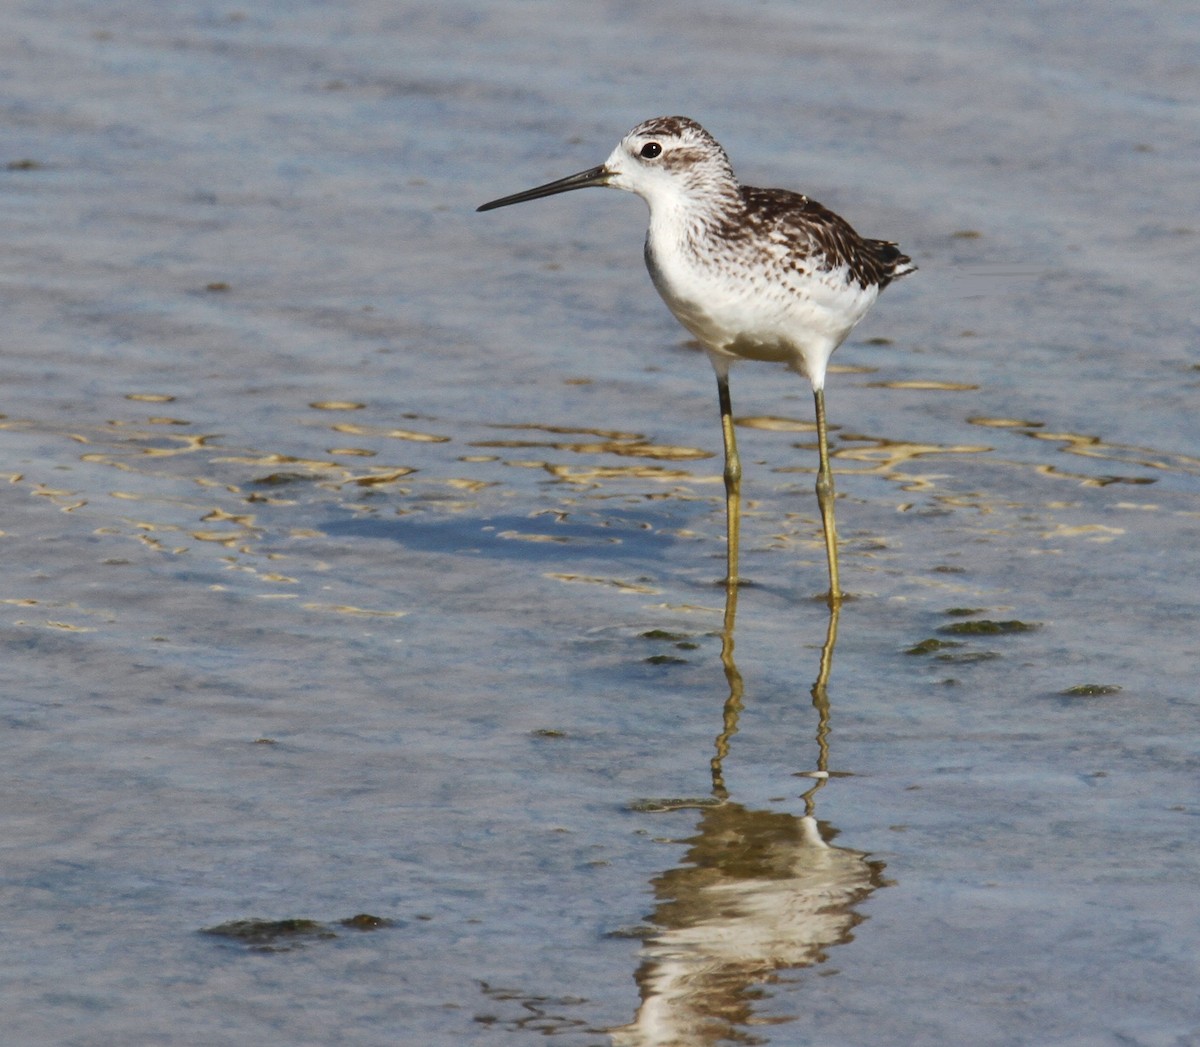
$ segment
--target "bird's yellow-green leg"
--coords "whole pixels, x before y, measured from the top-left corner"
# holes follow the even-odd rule
[[[724,478],[726,495],[727,533],[727,570],[726,587],[735,587],[738,583],[738,559],[740,524],[740,486],[742,471],[737,449],[727,375],[718,372],[717,377],[720,411],[725,454]]]
[[[821,513],[826,546],[830,586],[828,601],[831,608],[839,604],[843,596],[839,582],[837,538],[834,510],[835,493],[833,475],[829,460],[827,429],[823,388],[814,390],[819,451],[819,466],[816,484],[816,492]]]

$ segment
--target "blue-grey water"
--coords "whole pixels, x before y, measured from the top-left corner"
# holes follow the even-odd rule
[[[1200,779],[1197,621],[1200,512],[1196,274],[1200,266],[1200,16],[1193,1],[1005,5],[747,2],[184,3],[21,0],[0,13],[0,305],[0,711],[0,1014],[12,1045],[644,1045],[1183,1045],[1200,1043]],[[810,394],[796,377],[764,365],[733,372],[747,505],[734,644],[724,641],[721,443],[711,370],[655,296],[640,262],[645,206],[620,192],[584,192],[479,216],[477,203],[600,163],[630,125],[672,111],[699,118],[727,148],[745,182],[800,189],[912,255],[921,272],[893,286],[835,358],[829,387],[846,601],[829,645]]]

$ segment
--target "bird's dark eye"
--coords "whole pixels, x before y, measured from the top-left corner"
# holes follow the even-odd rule
[[[656,142],[649,142],[644,145],[640,151],[640,156],[647,159],[652,159],[657,157],[662,153],[662,148],[660,144]]]

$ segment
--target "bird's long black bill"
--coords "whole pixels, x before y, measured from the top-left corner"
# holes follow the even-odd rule
[[[603,164],[594,168],[521,192],[485,203],[476,209],[481,212],[581,188],[606,185],[611,174]]]

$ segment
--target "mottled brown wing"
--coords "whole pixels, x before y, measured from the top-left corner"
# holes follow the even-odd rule
[[[785,190],[743,187],[743,197],[752,226],[778,228],[804,257],[806,267],[821,270],[847,268],[854,280],[864,287],[873,285],[883,289],[894,279],[913,271],[915,267],[893,242],[863,238],[840,216],[805,196]]]

